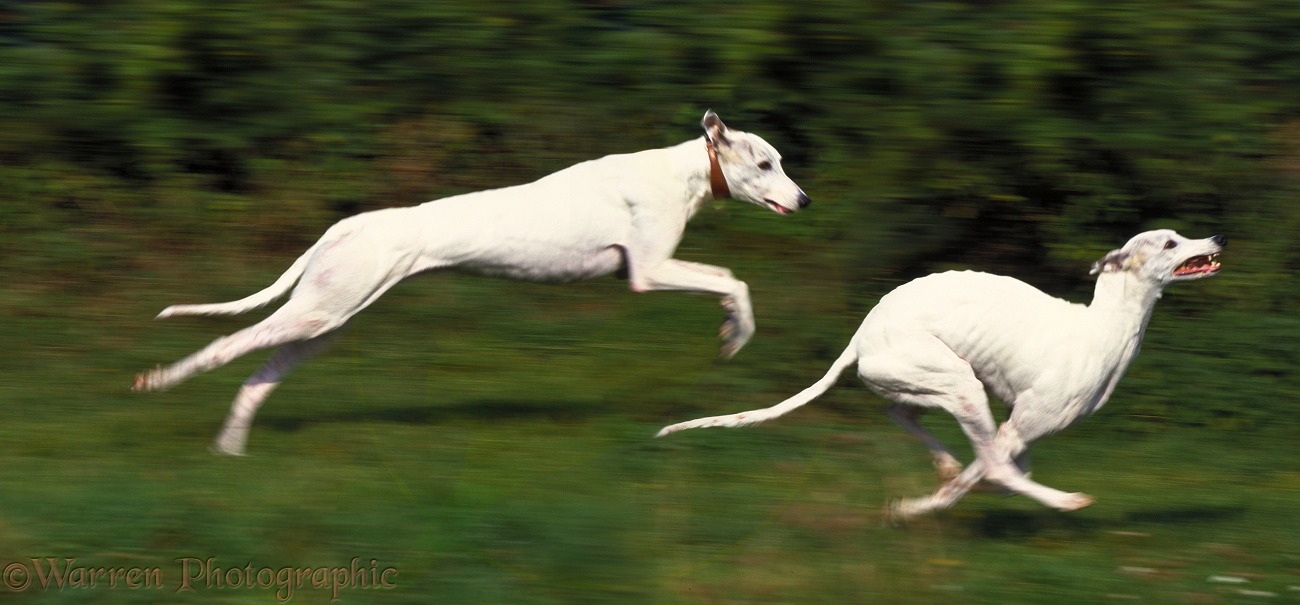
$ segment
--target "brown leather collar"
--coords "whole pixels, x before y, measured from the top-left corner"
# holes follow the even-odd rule
[[[727,182],[718,162],[716,150],[712,142],[706,139],[706,147],[710,162],[710,172],[709,176],[710,182],[711,192],[714,199],[724,199],[730,197],[730,191]]]

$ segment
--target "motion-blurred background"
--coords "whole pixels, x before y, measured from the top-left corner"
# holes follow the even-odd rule
[[[345,566],[355,556],[399,569],[395,588],[346,590],[340,599],[355,603],[783,603],[1234,602],[1300,599],[1300,454],[1294,453],[1300,250],[1300,5],[1290,1],[831,1],[722,3],[541,0],[526,3],[309,0],[34,0],[0,3],[0,517],[0,565],[42,557],[75,558],[79,566],[162,567],[164,587],[0,587],[18,602],[270,602],[276,589],[211,585],[179,594],[181,557],[215,558],[228,567]],[[677,257],[727,266],[752,287],[759,333],[732,362],[717,362],[717,301],[678,293],[633,294],[615,278],[562,287],[438,275],[403,284],[359,317],[339,345],[293,374],[260,413],[246,459],[215,458],[204,451],[257,354],[159,395],[127,394],[133,372],[177,359],[261,316],[149,320],[169,303],[230,301],[265,287],[330,224],[348,214],[529,181],[584,159],[677,143],[700,135],[699,118],[712,107],[730,126],[765,136],[815,204],[791,218],[735,202],[712,203],[691,224]],[[1158,227],[1231,239],[1218,277],[1171,287],[1156,310],[1142,354],[1101,414],[1037,447],[1036,479],[1099,497],[1094,507],[1065,516],[1020,499],[973,495],[951,512],[900,530],[878,526],[884,500],[933,490],[927,455],[880,414],[880,401],[847,378],[823,400],[771,426],[649,439],[666,422],[774,404],[818,378],[883,292],[935,269],[966,268],[1010,274],[1077,303],[1090,300],[1089,265],[1139,231]],[[329,602],[330,591],[301,587],[293,602]],[[927,422],[961,445],[949,418]]]

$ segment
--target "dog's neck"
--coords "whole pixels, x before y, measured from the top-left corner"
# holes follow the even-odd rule
[[[722,171],[717,156],[717,151],[713,143],[706,138],[705,141],[707,154],[709,159],[709,178],[711,194],[713,198],[718,200],[730,197],[730,191],[725,176]]]
[[[720,168],[717,168],[716,149],[709,153],[711,147],[705,137],[699,137],[669,148],[674,157],[674,164],[684,178],[687,191],[686,203],[688,221],[709,201],[720,199],[715,182],[715,178],[722,178],[724,189],[726,186]],[[728,187],[725,195],[729,198],[730,192]]]
[[[1119,330],[1140,335],[1144,332],[1157,300],[1161,297],[1163,287],[1146,280],[1130,271],[1111,271],[1101,273],[1098,277],[1093,300],[1089,307],[1092,312],[1107,314],[1108,324]]]

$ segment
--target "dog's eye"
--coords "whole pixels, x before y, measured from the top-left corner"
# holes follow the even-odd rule
[[[761,161],[756,165],[759,169],[764,171],[768,171],[772,169],[772,163],[769,161],[763,160],[765,161]]]
[[[1164,246],[1164,249],[1168,250],[1173,248],[1177,246],[1176,242],[1172,240],[1168,240]]]

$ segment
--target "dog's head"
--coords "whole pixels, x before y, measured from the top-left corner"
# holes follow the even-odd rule
[[[781,214],[790,214],[810,204],[810,199],[799,186],[784,173],[780,163],[781,157],[774,147],[757,135],[727,128],[716,114],[710,109],[701,121],[706,140],[716,151],[717,161],[730,193],[731,197],[765,207]]]
[[[1215,235],[1209,238],[1192,240],[1181,236],[1172,230],[1164,229],[1145,232],[1132,237],[1122,248],[1112,251],[1093,265],[1091,273],[1131,272],[1143,278],[1163,284],[1175,281],[1197,279],[1215,274],[1221,268],[1217,258],[1227,241],[1224,235]]]

